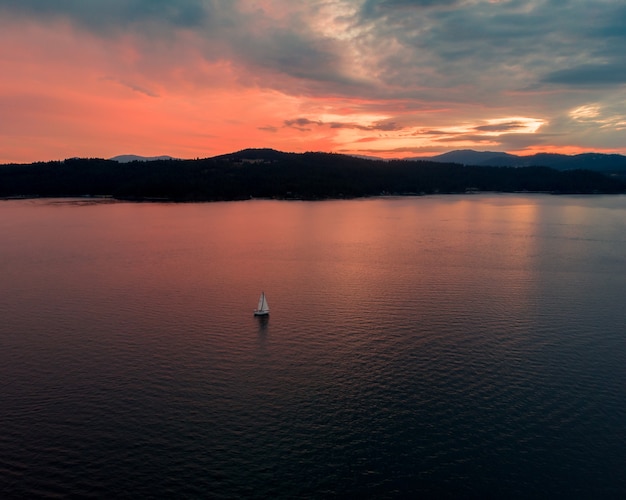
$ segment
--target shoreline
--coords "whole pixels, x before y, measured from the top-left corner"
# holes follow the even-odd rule
[[[622,196],[626,193],[612,193],[596,192],[592,193],[582,192],[534,191],[472,191],[463,192],[431,193],[406,193],[334,197],[255,197],[224,199],[199,199],[195,200],[160,197],[147,197],[143,198],[133,197],[116,197],[112,195],[71,195],[55,196],[21,195],[0,197],[0,201],[41,200],[72,202],[77,204],[134,203],[166,203],[171,204],[206,203],[233,202],[260,201],[295,201],[305,202],[376,199],[415,198],[437,196],[453,196],[510,195],[539,195],[562,196],[582,196],[586,197],[605,196]]]

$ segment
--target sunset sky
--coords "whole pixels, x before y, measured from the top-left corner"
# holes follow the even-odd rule
[[[292,152],[321,151],[389,157],[429,156],[456,149],[503,151],[519,154],[542,152],[580,153],[589,151],[626,153],[626,1],[607,0],[0,0],[0,163],[61,159],[74,156],[106,158],[121,154],[168,155],[183,158],[207,157],[251,147],[268,147]]]

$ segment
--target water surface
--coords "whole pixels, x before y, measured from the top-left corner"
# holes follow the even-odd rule
[[[558,497],[617,498],[626,493],[626,327],[626,196],[469,195],[312,202],[259,201],[197,204],[137,204],[80,200],[24,200],[0,202],[0,274],[3,278],[0,305],[0,492],[4,497],[346,497]],[[251,315],[262,289],[267,293],[272,313],[267,321]]]

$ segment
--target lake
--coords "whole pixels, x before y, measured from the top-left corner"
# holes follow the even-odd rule
[[[206,497],[211,498],[406,498],[624,498],[626,487],[626,197],[480,194],[308,202],[260,200],[205,204],[129,203],[106,200],[0,200],[0,274],[0,495],[4,498]],[[266,292],[272,313],[265,319],[252,316],[261,290]]]

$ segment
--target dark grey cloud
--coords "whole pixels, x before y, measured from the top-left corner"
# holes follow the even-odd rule
[[[312,126],[319,126],[324,124],[320,121],[313,121],[309,119],[305,118],[297,118],[295,119],[289,119],[284,121],[284,126],[296,129],[302,131],[310,131]]]
[[[504,134],[497,137],[498,147],[503,151],[520,151],[532,146],[536,147],[545,144],[550,144],[556,138],[555,134],[536,133],[532,134],[526,134],[522,133],[520,134]]]
[[[495,2],[477,0],[455,1],[367,0],[360,11],[358,21],[367,31],[361,43],[379,57],[371,57],[372,70],[384,83],[386,88],[394,87],[414,96],[430,97],[430,89],[464,90],[461,100],[498,104],[510,99],[507,93],[548,83],[570,84],[566,79],[582,80],[582,75],[569,68],[592,69],[592,65],[623,66],[623,44],[616,39],[626,39],[626,7],[615,1],[579,2],[564,0],[514,0]],[[622,80],[613,73],[594,77],[608,84],[620,84]]]
[[[277,27],[273,30],[254,33],[250,34],[245,31],[230,37],[230,47],[234,55],[240,60],[251,66],[256,67],[262,72],[272,72],[276,71],[304,81],[337,83],[337,85],[350,83],[350,77],[342,72],[342,59],[339,48],[335,41],[310,34],[306,34],[290,28]]]
[[[386,154],[393,153],[391,154],[400,153],[408,153],[423,156],[449,151],[449,149],[444,146],[429,146],[425,147],[421,146],[407,146],[405,147],[400,147],[380,149],[368,149],[362,148],[360,149],[361,153],[367,153],[375,155]],[[338,152],[343,152],[352,153],[354,150],[339,149]]]
[[[46,20],[52,18],[65,18],[96,31],[120,30],[132,25],[140,25],[148,23],[157,23],[177,27],[197,27],[202,25],[212,16],[214,9],[214,2],[202,0],[0,0],[0,11]]]
[[[510,122],[478,126],[473,129],[481,132],[501,132],[517,130],[527,128],[528,124],[518,121],[512,121]]]
[[[386,132],[397,131],[402,129],[402,127],[392,121],[377,121],[372,124],[368,125],[364,125],[357,123],[347,122],[331,122],[327,123],[331,128],[338,129],[344,128],[349,129],[355,129],[367,131],[377,131]]]
[[[533,133],[511,133],[509,134],[503,134],[496,136],[489,136],[474,134],[466,134],[450,135],[437,139],[436,142],[442,144],[449,144],[459,143],[460,141],[473,143],[474,144],[496,149],[501,151],[522,150],[534,145],[540,145],[548,142],[548,139],[555,137],[549,134]]]
[[[621,85],[626,83],[626,59],[623,61],[616,61],[612,64],[584,64],[574,67],[557,70],[549,73],[544,77],[543,81],[547,83],[560,84],[571,86]]]
[[[314,127],[326,126],[332,129],[353,129],[367,131],[373,131],[388,132],[401,130],[403,128],[394,122],[384,120],[375,122],[369,125],[364,125],[360,123],[352,122],[342,122],[330,121],[326,122],[319,120],[309,120],[311,119],[300,117],[302,118],[290,119],[284,121],[284,126],[286,127],[295,128],[302,131],[310,131]]]
[[[478,134],[461,134],[447,133],[445,136],[434,139],[435,142],[440,143],[457,143],[461,141],[466,142],[471,142],[477,144],[483,143],[486,144],[491,144],[495,141],[497,141],[500,139],[492,137]]]

